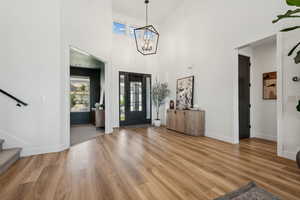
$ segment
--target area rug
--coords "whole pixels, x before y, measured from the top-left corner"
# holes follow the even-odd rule
[[[256,183],[252,182],[249,183],[249,184],[237,190],[222,197],[220,197],[214,200],[280,200],[279,198],[275,196],[261,188],[256,185]]]

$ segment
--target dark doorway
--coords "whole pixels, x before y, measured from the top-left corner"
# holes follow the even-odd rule
[[[120,106],[120,126],[129,125],[147,124],[151,123],[151,82],[151,75],[147,74],[132,73],[126,72],[119,72],[120,95],[119,93],[120,99],[119,98]]]
[[[93,123],[92,109],[95,105],[96,102],[99,102],[100,96],[100,73],[101,73],[100,69],[91,69],[87,68],[71,67],[70,72],[71,77],[70,94],[71,107],[70,120],[72,125],[79,124],[89,124]]]
[[[250,61],[250,57],[239,55],[239,138],[241,139],[250,138],[250,127],[251,129],[250,120],[250,110],[251,106],[250,101],[250,86],[251,88],[250,79],[250,65],[251,65]]]

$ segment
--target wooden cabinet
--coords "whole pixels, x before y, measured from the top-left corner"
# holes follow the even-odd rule
[[[183,133],[188,135],[195,136],[204,136],[205,130],[205,112],[203,111],[183,110],[168,110],[167,113],[167,127],[168,129]]]
[[[97,109],[95,112],[95,120],[96,128],[104,128],[105,126],[105,112],[106,111],[102,110]]]

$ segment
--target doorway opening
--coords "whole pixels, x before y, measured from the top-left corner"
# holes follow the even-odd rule
[[[152,120],[152,115],[151,94],[151,84],[152,79],[150,74],[146,74],[127,72],[119,72],[119,116],[120,126],[136,125],[147,124],[151,124]]]
[[[105,82],[105,64],[87,53],[81,50],[75,48],[71,48],[70,51],[70,117],[70,143],[73,145],[87,141],[105,133],[105,104],[104,100]]]
[[[275,35],[252,43],[239,49],[238,61],[239,93],[239,138],[240,140],[244,139],[253,138],[277,143],[277,136],[278,132],[277,127],[278,120],[277,119],[277,39]]]

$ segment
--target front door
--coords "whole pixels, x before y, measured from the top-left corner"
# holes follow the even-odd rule
[[[132,125],[152,123],[151,122],[151,75],[125,72],[120,72],[120,125]]]
[[[239,138],[242,139],[249,138],[250,136],[250,127],[251,129],[250,120],[250,110],[251,106],[250,103],[250,72],[250,58],[242,55],[239,55]]]

